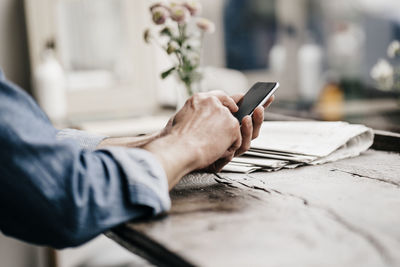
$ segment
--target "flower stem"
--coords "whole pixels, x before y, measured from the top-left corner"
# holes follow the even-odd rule
[[[188,95],[191,96],[193,95],[193,91],[191,87],[192,87],[192,84],[190,83],[185,83],[185,85]]]

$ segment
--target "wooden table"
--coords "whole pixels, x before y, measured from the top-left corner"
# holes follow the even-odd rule
[[[318,166],[309,166],[269,173],[237,174],[230,173],[212,174],[193,174],[185,177],[171,193],[172,208],[168,215],[151,220],[127,223],[106,234],[131,251],[144,257],[154,264],[161,266],[347,266],[400,266],[400,154],[386,151],[369,150],[358,157]],[[399,138],[395,134],[389,144],[381,136],[376,138],[375,148],[390,148],[399,151]]]

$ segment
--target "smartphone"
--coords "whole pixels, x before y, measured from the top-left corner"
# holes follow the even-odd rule
[[[252,115],[254,111],[257,107],[266,103],[271,96],[272,96],[279,86],[279,82],[257,82],[251,87],[238,104],[239,108],[237,112],[233,114],[239,121],[241,123],[243,118],[248,115]]]

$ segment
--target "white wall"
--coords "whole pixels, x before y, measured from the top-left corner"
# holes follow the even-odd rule
[[[22,0],[0,0],[0,67],[5,73],[8,79],[16,83],[22,87],[28,90],[30,89],[29,70],[29,66],[25,26],[23,5]],[[24,243],[4,236],[0,232],[0,267],[17,267],[40,266],[39,259],[39,255],[42,251],[36,247]]]
[[[29,66],[29,62],[25,24],[24,17],[23,0],[0,0],[0,67],[5,73],[8,79],[16,83],[25,89],[30,90]]]
[[[226,63],[225,61],[224,38],[223,19],[223,15],[225,0],[201,0],[203,7],[203,16],[211,20],[215,23],[216,28],[216,32],[213,34],[205,36],[204,49],[203,55],[204,65],[206,66],[225,67]]]
[[[33,267],[31,266],[39,267],[46,266],[43,262],[44,258],[44,249],[30,245],[15,239],[9,238],[5,236],[0,233],[0,267]]]

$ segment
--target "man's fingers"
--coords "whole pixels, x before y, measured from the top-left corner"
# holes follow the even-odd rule
[[[265,108],[269,107],[270,104],[274,101],[275,97],[276,96],[272,95],[263,106]]]
[[[233,102],[237,103],[243,98],[244,94],[242,93],[238,94],[236,94],[230,97],[235,101]]]
[[[222,154],[220,158],[226,158],[232,155],[233,154],[232,150],[233,152],[232,148],[230,148],[226,151],[225,151],[223,155]]]
[[[224,166],[230,162],[232,160],[233,156],[233,155],[225,157],[219,159],[209,166],[207,168],[203,169],[203,171],[210,172],[220,172]]]
[[[236,156],[240,155],[247,151],[250,147],[250,144],[252,139],[253,129],[252,120],[250,116],[245,116],[242,121],[241,130],[242,140],[240,148],[237,151],[236,149],[235,156]]]
[[[258,137],[260,130],[262,124],[264,119],[264,108],[261,106],[260,106],[255,109],[255,110],[252,117],[253,126],[252,139],[254,139]]]
[[[207,94],[215,96],[219,99],[222,104],[228,108],[231,112],[232,113],[237,112],[238,108],[234,99],[222,91],[211,91],[207,93]]]
[[[233,156],[232,154],[230,157],[222,158],[218,160],[214,163],[214,170],[212,171],[216,172],[220,172],[224,166],[230,162],[232,160]]]
[[[221,96],[217,96],[220,100],[223,105],[227,107],[233,113],[238,111],[238,106],[237,106],[235,101],[230,97],[226,95],[219,95]]]
[[[240,135],[229,149],[229,152],[230,150],[231,154],[234,154],[236,150],[238,150],[240,147],[242,143],[242,138]]]
[[[241,147],[242,142],[242,138],[241,131],[239,127],[239,125],[237,129],[236,131],[237,131],[235,139],[235,141],[232,145],[228,150],[231,154],[232,155],[234,155],[237,150]],[[235,120],[237,121],[236,118]]]

